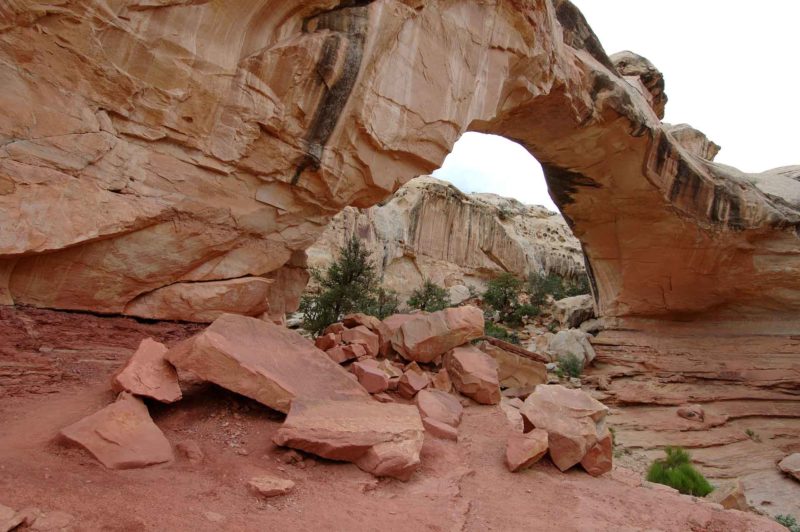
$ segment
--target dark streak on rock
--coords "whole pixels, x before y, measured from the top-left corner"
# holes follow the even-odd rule
[[[574,202],[573,196],[577,191],[579,187],[601,188],[600,184],[585,175],[558,167],[553,165],[544,163],[542,167],[548,186],[551,197],[561,210],[564,217],[570,227],[574,227],[572,221],[563,211],[564,206]]]
[[[596,305],[599,305],[599,294],[591,262],[588,257],[584,244],[581,241],[581,247],[585,268],[586,273],[590,283],[590,289],[594,300]]]
[[[316,66],[317,73],[324,78],[335,74],[336,64],[341,48],[345,46],[344,55],[344,62],[337,80],[327,90],[318,108],[305,139],[306,145],[306,153],[296,165],[296,170],[291,183],[296,185],[304,171],[309,168],[319,169],[323,151],[335,128],[348,101],[357,79],[363,58],[363,52],[368,26],[368,1],[356,1],[344,2],[336,9],[315,16],[316,30],[328,30],[333,32],[324,42],[322,56]],[[303,26],[307,30],[309,20]]]

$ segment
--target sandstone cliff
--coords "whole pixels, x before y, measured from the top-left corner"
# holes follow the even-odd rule
[[[523,205],[518,201],[489,194],[464,194],[451,184],[428,176],[414,179],[402,187],[388,201],[367,209],[346,208],[334,218],[318,241],[308,251],[308,263],[310,267],[324,268],[333,260],[338,250],[351,235],[355,235],[365,243],[386,287],[398,291],[402,302],[427,278],[450,289],[456,297],[469,293],[467,286],[483,291],[486,280],[503,272],[511,272],[523,277],[532,272],[553,272],[569,277],[584,273],[583,256],[579,244],[560,215],[540,206]]]
[[[313,244],[331,218],[345,206],[368,207],[388,196],[409,178],[437,169],[461,133],[468,129],[502,135],[520,142],[543,164],[552,196],[584,248],[600,312],[630,326],[647,327],[652,320],[691,320],[796,334],[800,309],[800,169],[793,167],[753,176],[710,162],[709,144],[689,142],[660,121],[666,101],[664,79],[652,64],[630,52],[609,58],[579,11],[567,0],[481,2],[422,0],[376,0],[367,2],[260,0],[234,2],[40,0],[5,3],[0,10],[0,103],[5,111],[0,119],[0,292],[4,303],[171,317],[175,301],[213,292],[213,312],[246,308],[253,313],[267,309],[251,303],[266,291],[272,313],[290,309],[302,287],[302,252]],[[268,288],[253,277],[275,278]]]

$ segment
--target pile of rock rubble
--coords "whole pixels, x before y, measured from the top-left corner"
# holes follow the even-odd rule
[[[509,419],[509,432],[506,436],[506,462],[510,471],[522,470],[547,455],[562,472],[578,464],[594,476],[611,470],[612,440],[605,423],[607,408],[583,392],[548,384],[543,356],[485,336],[482,310],[467,305],[433,313],[397,314],[382,321],[363,314],[352,315],[329,327],[313,342],[284,327],[258,319],[230,314],[221,316],[203,331],[169,349],[147,338],[112,380],[112,389],[120,394],[114,403],[60,431],[63,438],[86,449],[106,467],[114,469],[138,468],[173,460],[173,447],[151,418],[144,400],[174,403],[182,398],[180,375],[190,375],[252,399],[287,416],[274,437],[274,443],[328,459],[351,462],[371,474],[408,480],[418,467],[424,436],[457,441],[463,409],[475,403],[500,406]],[[291,482],[263,476],[250,482],[252,488],[266,497],[291,490]]]

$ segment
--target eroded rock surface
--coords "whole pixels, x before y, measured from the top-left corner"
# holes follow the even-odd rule
[[[662,319],[689,316],[778,332],[798,332],[800,188],[797,166],[749,175],[710,161],[714,151],[660,121],[666,103],[664,78],[654,65],[632,52],[609,57],[578,10],[566,0],[529,4],[390,0],[340,5],[332,0],[263,3],[159,2],[156,8],[130,0],[108,4],[98,1],[62,1],[56,11],[19,1],[0,13],[3,96],[0,129],[0,292],[2,302],[121,314],[139,298],[162,302],[179,300],[164,293],[197,290],[191,284],[255,277],[271,278],[270,311],[293,308],[304,283],[303,254],[344,206],[368,207],[387,197],[407,180],[437,168],[466,127],[515,139],[542,162],[550,191],[586,254],[599,312],[641,329],[641,318]],[[491,222],[478,232],[486,260],[513,271],[527,259],[509,249],[513,239],[490,234],[512,224]],[[471,244],[452,251],[484,260]],[[412,248],[427,236],[409,229]],[[437,254],[443,241],[457,243],[452,237],[431,243]],[[440,212],[434,201],[423,211]]]

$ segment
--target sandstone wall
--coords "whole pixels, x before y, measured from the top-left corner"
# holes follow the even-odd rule
[[[623,319],[711,320],[797,332],[800,307],[800,181],[797,167],[751,176],[709,161],[711,153],[681,139],[659,121],[666,103],[663,79],[653,66],[631,53],[609,58],[579,12],[566,0],[504,0],[486,3],[458,0],[378,0],[362,2],[267,0],[216,1],[130,0],[21,0],[0,5],[0,213],[0,296],[2,302],[113,313],[162,308],[192,284],[264,277],[297,279],[281,271],[302,264],[302,254],[344,206],[369,207],[390,194],[408,179],[437,168],[461,133],[468,129],[504,135],[523,144],[543,163],[552,195],[586,252],[601,313]],[[269,285],[277,300],[292,301],[300,283]],[[237,297],[222,297],[220,310],[237,310]],[[239,282],[231,292],[254,297]]]
[[[322,269],[331,263],[346,240],[355,235],[365,243],[386,287],[398,291],[402,302],[427,279],[449,288],[463,287],[458,293],[468,293],[466,286],[483,291],[487,280],[503,272],[511,272],[523,277],[532,272],[554,272],[570,278],[585,272],[581,247],[561,216],[540,206],[523,205],[518,201],[490,194],[464,194],[452,185],[429,176],[423,176],[411,180],[386,201],[368,209],[347,208],[334,218],[318,241],[308,251],[308,266]]]

